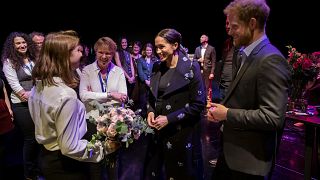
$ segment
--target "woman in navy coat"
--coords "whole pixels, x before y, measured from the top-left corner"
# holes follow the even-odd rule
[[[204,109],[206,100],[204,87],[198,63],[194,63],[188,58],[186,53],[180,48],[181,40],[181,34],[173,29],[164,29],[158,33],[155,39],[156,52],[159,56],[160,62],[154,63],[151,77],[150,88],[151,91],[148,102],[148,115],[147,119],[150,126],[156,129],[156,132],[149,153],[151,160],[147,167],[146,175],[146,179],[203,179],[202,154],[200,138],[200,121],[202,112]]]

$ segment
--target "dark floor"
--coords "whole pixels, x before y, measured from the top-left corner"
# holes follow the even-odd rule
[[[298,127],[294,125],[295,122],[291,121],[287,121],[280,145],[279,153],[277,157],[276,164],[272,177],[273,180],[300,180],[304,179],[304,131],[304,125]],[[218,124],[208,121],[203,121],[203,150],[205,165],[205,179],[209,180],[211,176],[213,168],[208,160],[212,159],[217,158],[217,152],[219,145],[217,137]],[[316,177],[315,172],[317,171],[313,169],[313,177]]]
[[[290,121],[287,121],[280,146],[279,153],[277,157],[275,169],[272,176],[272,179],[276,180],[280,179],[285,180],[300,180],[304,179],[304,173],[303,175],[304,165],[304,126],[298,127],[294,126],[294,122]],[[203,152],[205,167],[205,180],[211,179],[212,172],[214,167],[210,166],[209,160],[217,158],[218,150],[219,146],[218,135],[219,129],[217,123],[213,123],[203,119],[202,124],[202,130],[203,134],[202,138],[203,146]],[[21,179],[23,169],[21,165],[22,159],[19,153],[10,152],[7,156],[12,156],[5,159],[11,159],[10,166],[5,169],[1,168],[0,172],[5,172],[5,174],[10,174],[9,179]],[[133,177],[133,170],[137,171],[138,163],[125,163],[127,164],[131,164],[132,167],[128,168],[123,168],[128,170],[131,169],[131,171],[125,172],[123,170],[122,174],[129,174],[130,180],[135,179],[139,179]],[[128,156],[134,156],[142,152],[129,151]],[[17,137],[13,136],[10,140],[12,143],[17,142]],[[316,170],[313,170],[313,177],[317,177],[314,175]],[[122,157],[125,158],[128,162],[128,158]],[[0,178],[1,180],[4,178]]]

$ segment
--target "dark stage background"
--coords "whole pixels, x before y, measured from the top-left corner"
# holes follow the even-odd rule
[[[0,23],[2,24],[0,28],[0,41],[1,49],[7,35],[13,31],[20,31],[28,33],[35,31],[40,31],[46,33],[53,31],[72,29],[77,31],[84,42],[92,45],[99,37],[108,36],[117,41],[121,35],[126,35],[130,41],[139,40],[143,42],[153,42],[157,32],[164,28],[168,27],[177,29],[183,35],[183,45],[189,49],[189,53],[193,53],[195,49],[199,44],[199,39],[202,33],[207,33],[210,39],[209,43],[215,46],[218,54],[218,59],[220,59],[221,47],[226,36],[224,25],[225,25],[225,19],[223,9],[231,0],[199,1],[188,0],[188,2],[154,1],[142,1],[134,0],[137,2],[115,1],[116,2],[104,1],[99,2],[80,0],[76,2],[58,1],[25,2],[13,1],[0,4]],[[316,2],[312,0],[295,1],[285,0],[267,0],[271,10],[270,17],[268,22],[266,31],[271,41],[282,51],[284,55],[287,55],[287,50],[285,46],[290,44],[296,47],[300,52],[307,52],[320,51],[320,38],[319,23],[319,13],[320,9]]]

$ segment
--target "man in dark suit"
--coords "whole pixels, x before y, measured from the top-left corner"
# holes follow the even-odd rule
[[[208,113],[208,119],[215,122],[223,122],[223,153],[219,156],[214,175],[216,179],[262,179],[269,174],[273,167],[276,154],[276,150],[283,130],[290,77],[290,73],[288,64],[286,60],[276,47],[271,44],[265,33],[265,26],[270,10],[265,0],[234,0],[225,8],[224,13],[228,16],[230,23],[230,28],[229,33],[233,38],[234,47],[241,47],[239,51],[239,61],[237,69],[234,79],[230,86],[226,96],[221,104],[213,104]]]
[[[204,34],[200,37],[200,41],[201,45],[200,46],[196,48],[193,59],[194,60],[199,62],[203,79],[205,84],[206,90],[207,94],[208,93],[208,89],[211,88],[211,84],[210,81],[212,81],[214,77],[215,66],[216,60],[216,52],[214,47],[208,44],[209,37],[205,34]]]

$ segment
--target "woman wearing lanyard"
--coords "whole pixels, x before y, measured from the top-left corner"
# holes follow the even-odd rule
[[[111,38],[107,37],[103,37],[98,39],[94,46],[96,57],[96,61],[89,65],[83,68],[80,78],[80,86],[79,91],[81,100],[85,103],[88,118],[92,113],[96,113],[89,104],[92,100],[96,100],[101,103],[105,103],[115,105],[120,105],[126,101],[127,97],[127,91],[126,82],[123,70],[119,67],[116,66],[111,62],[115,54],[116,50],[116,44]],[[112,167],[107,167],[108,173],[108,179],[117,179],[117,166]],[[96,127],[92,124],[88,123],[88,129],[87,138],[91,139],[91,135],[96,132]],[[113,153],[108,156],[114,156],[116,161],[116,154]],[[99,166],[97,171],[95,167],[95,171],[99,172]]]
[[[12,107],[14,115],[14,119],[17,126],[22,132],[24,140],[23,149],[24,171],[24,175],[26,179],[30,178],[31,179],[35,178],[39,173],[37,166],[37,158],[39,150],[39,145],[35,139],[35,127],[30,115],[27,103],[32,86],[31,71],[34,66],[35,52],[35,47],[32,41],[28,35],[24,33],[16,32],[12,32],[7,38],[4,44],[3,49],[2,55],[3,67],[3,71],[7,80],[9,84],[12,89],[12,93],[10,95],[11,102],[13,103]]]

